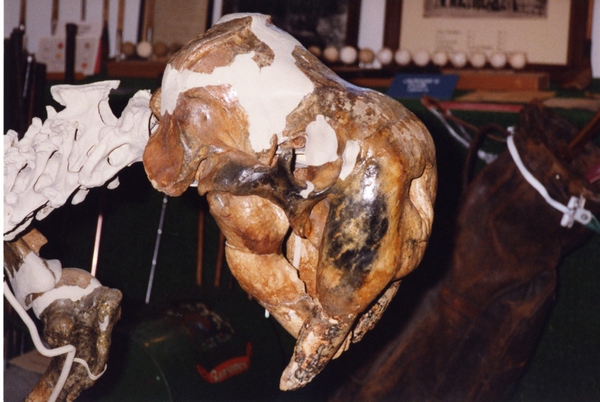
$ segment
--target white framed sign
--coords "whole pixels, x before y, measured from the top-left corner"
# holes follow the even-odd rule
[[[400,31],[400,47],[413,53],[423,49],[433,53],[443,51],[448,53],[459,52],[468,54],[478,52],[490,55],[495,52],[524,52],[527,56],[527,63],[563,66],[569,63],[569,37],[571,17],[571,0],[526,0],[505,2],[436,0],[403,1]]]

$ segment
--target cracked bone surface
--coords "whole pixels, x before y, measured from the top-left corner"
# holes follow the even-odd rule
[[[149,106],[150,91],[140,91],[133,96],[119,118],[115,117],[108,104],[109,92],[119,86],[119,81],[105,81],[84,85],[58,85],[51,88],[52,97],[65,108],[58,112],[51,106],[47,107],[48,118],[43,122],[36,117],[22,139],[18,139],[17,133],[11,130],[4,136],[4,240],[14,240],[35,217],[39,220],[47,216],[52,210],[65,204],[74,192],[73,203],[81,202],[91,187],[98,187],[111,180],[108,187],[113,188],[119,184],[115,177],[120,170],[133,163],[140,161],[149,136],[151,113]]]
[[[104,371],[108,360],[112,331],[120,316],[120,306],[122,295],[119,290],[105,287],[87,271],[74,268],[61,268],[61,263],[55,260],[51,263],[38,256],[39,249],[47,240],[37,230],[33,229],[16,240],[4,243],[4,265],[15,295],[25,295],[21,298],[17,296],[17,300],[25,309],[32,308],[37,318],[41,319],[44,327],[43,339],[52,349],[70,345],[75,347],[75,361],[56,400],[65,401],[72,401],[84,390],[92,386]],[[47,401],[57,385],[67,356],[63,355],[53,357],[47,369],[27,397],[25,401]]]
[[[64,268],[61,280],[54,289],[43,294],[38,300],[34,301],[34,309],[44,325],[44,341],[53,348],[69,344],[76,347],[76,358],[85,361],[87,367],[76,360],[57,400],[74,401],[82,391],[91,387],[107,368],[113,328],[120,317],[122,294],[119,290],[103,286],[86,271],[74,268]],[[53,358],[43,376],[30,393],[27,400],[34,401],[46,401],[57,382],[65,361],[65,354]],[[41,312],[36,310],[36,301],[39,301]]]
[[[400,279],[419,265],[431,232],[437,178],[434,143],[424,125],[400,103],[380,93],[354,86],[340,79],[291,36],[272,25],[269,17],[258,14],[226,15],[205,34],[192,41],[172,57],[165,71],[161,89],[154,94],[150,105],[160,121],[144,152],[144,167],[154,187],[170,195],[178,195],[196,183],[200,194],[207,194],[210,209],[227,239],[226,256],[232,272],[245,290],[263,305],[297,340],[293,356],[281,379],[280,388],[288,390],[304,386],[333,359],[375,325],[398,289]]]

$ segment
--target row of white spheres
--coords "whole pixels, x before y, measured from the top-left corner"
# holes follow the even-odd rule
[[[396,63],[402,66],[409,64],[411,60],[418,66],[424,67],[430,63],[442,67],[450,63],[456,68],[464,68],[468,63],[475,68],[483,68],[488,62],[494,68],[500,69],[505,67],[508,63],[512,69],[523,69],[528,61],[524,52],[510,52],[512,53],[498,52],[493,53],[488,57],[485,53],[479,52],[475,52],[468,54],[461,52],[448,53],[444,52],[435,52],[432,54],[425,50],[420,50],[412,54],[406,50],[401,49],[396,52],[394,56]]]
[[[308,50],[316,56],[321,58],[329,63],[336,63],[340,62],[348,65],[356,63],[358,61],[365,64],[372,64],[376,58],[382,62],[380,57],[374,53],[372,49],[366,48],[358,49],[352,46],[345,46],[340,49],[333,46],[327,46],[322,50],[317,46],[311,46]],[[391,53],[389,60],[385,64],[390,64],[393,58],[393,54]]]
[[[449,63],[458,68],[463,68],[469,63],[475,68],[483,68],[488,61],[493,68],[504,68],[507,63],[514,69],[521,69],[525,67],[527,61],[525,53],[521,52],[513,52],[508,54],[503,52],[498,52],[494,53],[488,58],[484,53],[476,52],[468,55],[462,52],[447,53],[445,52],[435,52],[432,54],[425,50],[418,51],[413,54],[406,50],[400,49],[395,52],[388,48],[384,48],[375,54],[371,49],[365,48],[359,50],[352,46],[346,46],[339,49],[330,45],[321,52],[320,48],[313,46],[308,49],[318,57],[322,57],[326,62],[333,63],[341,62],[348,65],[356,63],[357,59],[360,63],[367,64],[371,64],[377,59],[383,66],[391,64],[394,60],[399,66],[407,66],[412,60],[416,66],[425,67],[430,63],[442,67]]]

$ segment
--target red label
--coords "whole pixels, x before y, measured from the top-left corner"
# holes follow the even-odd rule
[[[230,359],[218,365],[210,371],[207,370],[199,364],[196,365],[196,369],[201,376],[207,381],[211,383],[218,383],[248,370],[250,363],[250,359],[252,352],[252,347],[249,341],[246,348],[246,355]]]

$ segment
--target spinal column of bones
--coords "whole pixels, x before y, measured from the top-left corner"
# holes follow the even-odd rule
[[[53,107],[47,106],[48,118],[43,122],[36,117],[21,140],[12,129],[4,137],[4,210],[5,270],[17,303],[25,310],[33,307],[34,313],[44,322],[44,339],[53,349],[73,345],[75,365],[67,379],[60,376],[63,364],[68,358],[60,356],[54,358],[45,374],[29,396],[28,400],[72,400],[83,390],[91,386],[103,371],[107,360],[112,328],[119,317],[121,295],[120,291],[104,287],[86,271],[73,268],[62,269],[60,261],[43,259],[38,256],[39,249],[47,240],[35,230],[25,233],[34,218],[43,219],[54,209],[64,205],[74,193],[71,203],[82,202],[90,188],[101,186],[110,181],[109,188],[118,187],[117,173],[130,164],[140,161],[149,136],[152,116],[149,107],[149,91],[140,91],[133,96],[120,118],[116,118],[108,104],[109,92],[119,86],[119,81],[106,81],[82,86],[60,85],[51,89],[54,99],[66,108],[58,112]]]

